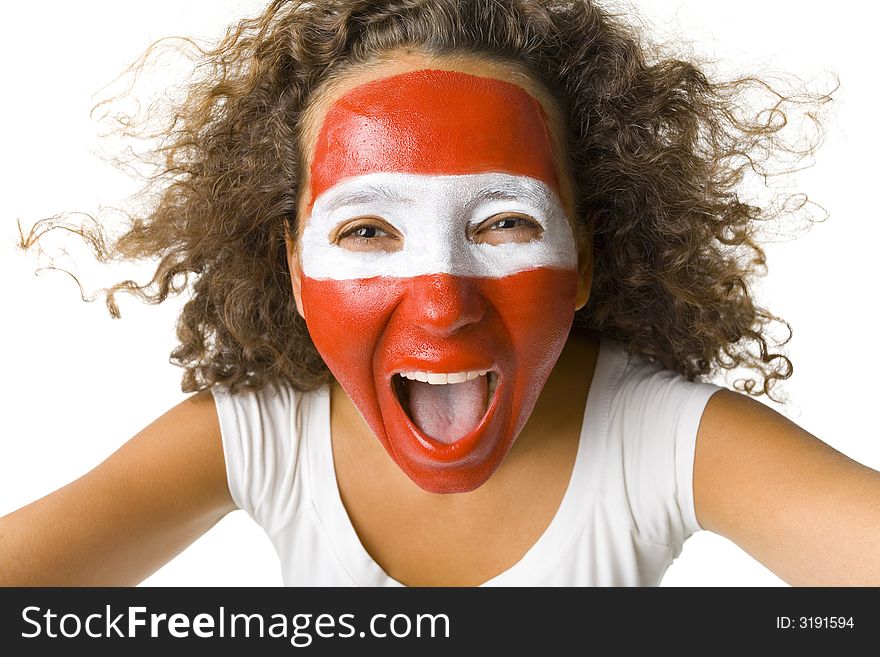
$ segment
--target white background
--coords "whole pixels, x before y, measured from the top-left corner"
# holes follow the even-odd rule
[[[19,3],[5,8],[0,57],[4,67],[0,124],[3,128],[2,189],[0,196],[0,262],[6,306],[2,323],[4,377],[0,381],[3,421],[0,431],[0,515],[16,509],[87,472],[131,436],[185,397],[179,390],[180,371],[168,363],[179,299],[153,308],[121,295],[122,320],[112,321],[101,302],[83,304],[71,279],[57,272],[34,276],[38,261],[15,250],[18,218],[27,228],[35,219],[67,210],[92,211],[119,203],[134,188],[97,156],[99,127],[88,115],[97,93],[156,38],[176,34],[212,38],[237,18],[257,12],[262,3],[242,0],[160,0],[138,4],[94,0],[82,3]],[[798,239],[768,246],[770,272],[760,288],[765,305],[791,322],[796,332],[789,351],[797,369],[786,387],[792,403],[782,411],[809,431],[862,463],[880,470],[880,444],[874,418],[876,369],[873,282],[880,225],[874,203],[877,187],[875,162],[880,146],[875,117],[879,102],[874,59],[858,45],[876,43],[875,24],[862,4],[809,2],[741,0],[736,3],[633,0],[633,8],[661,40],[673,34],[691,41],[693,51],[718,62],[719,70],[733,74],[790,72],[827,90],[827,72],[837,72],[841,81],[829,119],[826,145],[818,152],[817,164],[789,183],[826,207],[831,217]],[[242,512],[235,512],[146,582],[150,585],[279,585],[278,561],[262,530]],[[663,585],[780,585],[784,583],[733,544],[708,532],[700,532],[686,543],[681,557],[670,567]],[[90,267],[70,240],[88,291],[119,280],[124,270]],[[134,269],[141,281],[149,268]]]

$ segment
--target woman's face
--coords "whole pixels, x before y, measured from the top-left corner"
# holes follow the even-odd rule
[[[326,364],[394,461],[420,488],[437,493],[467,492],[481,486],[498,467],[525,424],[566,341],[575,310],[585,303],[589,287],[589,262],[577,249],[571,222],[569,183],[542,104],[499,65],[459,60],[454,63],[409,54],[350,76],[326,91],[310,111],[303,137],[308,174],[300,205],[298,244],[288,246],[295,301]]]

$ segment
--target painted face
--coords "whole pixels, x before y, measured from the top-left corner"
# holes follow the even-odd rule
[[[310,334],[325,362],[395,462],[420,488],[437,493],[467,492],[481,486],[498,467],[525,424],[566,341],[574,315],[577,286],[577,250],[561,202],[552,144],[540,104],[520,87],[500,80],[444,70],[420,70],[366,83],[351,90],[329,108],[318,135],[310,175],[313,204],[301,238],[302,308]]]

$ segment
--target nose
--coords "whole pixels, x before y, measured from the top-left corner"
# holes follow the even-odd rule
[[[414,323],[434,335],[443,336],[451,335],[465,326],[479,322],[485,314],[487,302],[474,279],[444,273],[419,276],[411,279],[410,300]]]

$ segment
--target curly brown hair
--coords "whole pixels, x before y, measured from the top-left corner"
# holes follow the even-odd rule
[[[791,337],[789,325],[756,304],[749,282],[765,269],[765,255],[757,240],[758,226],[774,212],[743,201],[739,192],[745,173],[756,168],[759,154],[781,150],[805,156],[813,147],[794,152],[778,138],[786,117],[781,106],[790,99],[753,77],[713,83],[696,64],[674,58],[648,59],[652,51],[639,31],[586,0],[276,0],[258,17],[238,22],[214,48],[198,50],[199,72],[184,97],[166,116],[160,142],[146,157],[158,165],[148,187],[158,193],[146,212],[131,216],[125,232],[109,243],[102,225],[73,227],[57,216],[37,223],[21,241],[29,249],[48,230],[66,227],[85,238],[100,261],[158,258],[158,265],[150,282],[124,281],[104,290],[111,315],[120,316],[113,294],[123,290],[155,305],[192,287],[177,324],[178,344],[170,360],[183,368],[182,391],[195,393],[216,383],[251,388],[284,381],[303,391],[325,384],[331,377],[294,306],[286,258],[285,231],[296,234],[296,211],[303,175],[297,128],[316,93],[326,81],[403,46],[431,55],[467,54],[490,58],[524,69],[549,91],[563,118],[569,168],[575,185],[576,219],[593,238],[594,272],[590,302],[576,314],[573,330],[614,338],[633,351],[693,379],[740,366],[759,376],[737,382],[749,394],[770,394],[774,383],[791,375],[792,363],[784,354],[771,352],[771,323],[783,324]],[[750,114],[740,111],[749,92],[757,88],[775,93],[773,106]],[[807,96],[817,106],[830,96]]]

